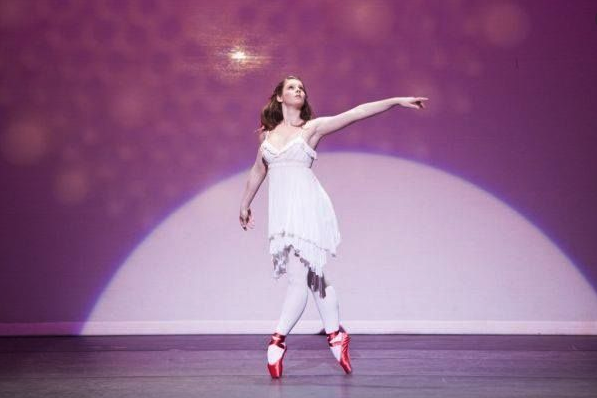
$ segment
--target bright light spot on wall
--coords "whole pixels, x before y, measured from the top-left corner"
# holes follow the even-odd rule
[[[230,55],[230,58],[233,60],[240,62],[247,60],[248,58],[247,54],[244,51],[240,50],[233,50]]]

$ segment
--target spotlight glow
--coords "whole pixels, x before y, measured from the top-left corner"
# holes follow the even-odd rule
[[[318,161],[316,173],[334,201],[342,235],[338,256],[326,265],[326,275],[342,294],[343,324],[355,332],[479,333],[595,333],[597,314],[597,297],[591,287],[565,255],[535,227],[505,204],[471,184],[436,169],[401,159],[358,153],[327,153]],[[287,284],[284,279],[274,283],[267,245],[267,185],[258,193],[252,205],[256,221],[255,230],[243,231],[238,224],[236,212],[239,192],[246,182],[246,171],[213,186],[176,210],[131,253],[98,299],[81,334],[143,333],[263,333],[274,327]],[[322,327],[316,309],[310,306],[297,326],[296,332],[312,333]]]
[[[233,50],[230,55],[230,58],[235,61],[242,62],[247,60],[248,58],[247,54],[244,51],[240,50]]]

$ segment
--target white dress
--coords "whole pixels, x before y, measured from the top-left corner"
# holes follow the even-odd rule
[[[303,136],[303,132],[299,131],[283,148],[276,148],[268,141],[269,131],[260,147],[263,158],[268,165],[269,185],[269,209],[268,234],[274,269],[274,278],[278,278],[285,272],[289,254],[291,249],[309,269],[308,285],[314,291],[319,291],[321,296],[325,298],[325,282],[323,278],[323,269],[327,259],[327,254],[336,255],[336,249],[341,240],[336,216],[330,199],[311,169],[313,162],[317,157],[316,151],[308,145]]]

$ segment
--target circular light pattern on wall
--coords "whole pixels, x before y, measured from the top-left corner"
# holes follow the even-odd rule
[[[81,167],[72,166],[74,167],[62,171],[57,174],[54,186],[54,191],[56,199],[62,204],[69,205],[80,203],[85,199],[89,191],[91,185],[89,180],[88,173]]]
[[[320,153],[314,170],[334,202],[342,236],[338,254],[326,264],[326,271],[341,297],[342,317],[347,328],[360,333],[447,333],[570,333],[572,324],[580,334],[594,328],[594,323],[582,321],[597,317],[597,297],[590,285],[560,250],[535,227],[505,204],[470,183],[433,168],[396,158],[358,153]],[[248,175],[246,170],[203,191],[171,213],[131,252],[105,287],[88,316],[82,334],[142,333],[264,333],[274,327],[287,286],[286,276],[276,282],[272,278],[272,264],[267,248],[267,186],[262,187],[252,204],[256,228],[243,232],[238,223],[238,194]],[[314,305],[309,305],[297,325],[296,332],[313,333],[322,327]]]
[[[38,121],[32,115],[32,117],[10,123],[4,133],[0,137],[0,149],[5,160],[15,165],[32,165],[37,163],[46,155],[49,150],[50,142],[50,132],[44,124]]]
[[[530,22],[524,10],[518,5],[511,3],[498,3],[496,4],[487,4],[482,12],[483,30],[485,36],[490,43],[502,47],[513,47],[521,43],[527,36],[530,30]]]

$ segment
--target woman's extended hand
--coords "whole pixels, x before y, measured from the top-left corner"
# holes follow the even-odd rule
[[[403,97],[401,102],[400,103],[401,106],[411,108],[420,109],[424,109],[424,106],[423,101],[425,101],[429,99],[425,97]]]
[[[244,230],[247,230],[247,225],[250,229],[254,228],[254,221],[250,208],[241,208],[239,218],[241,226]]]

